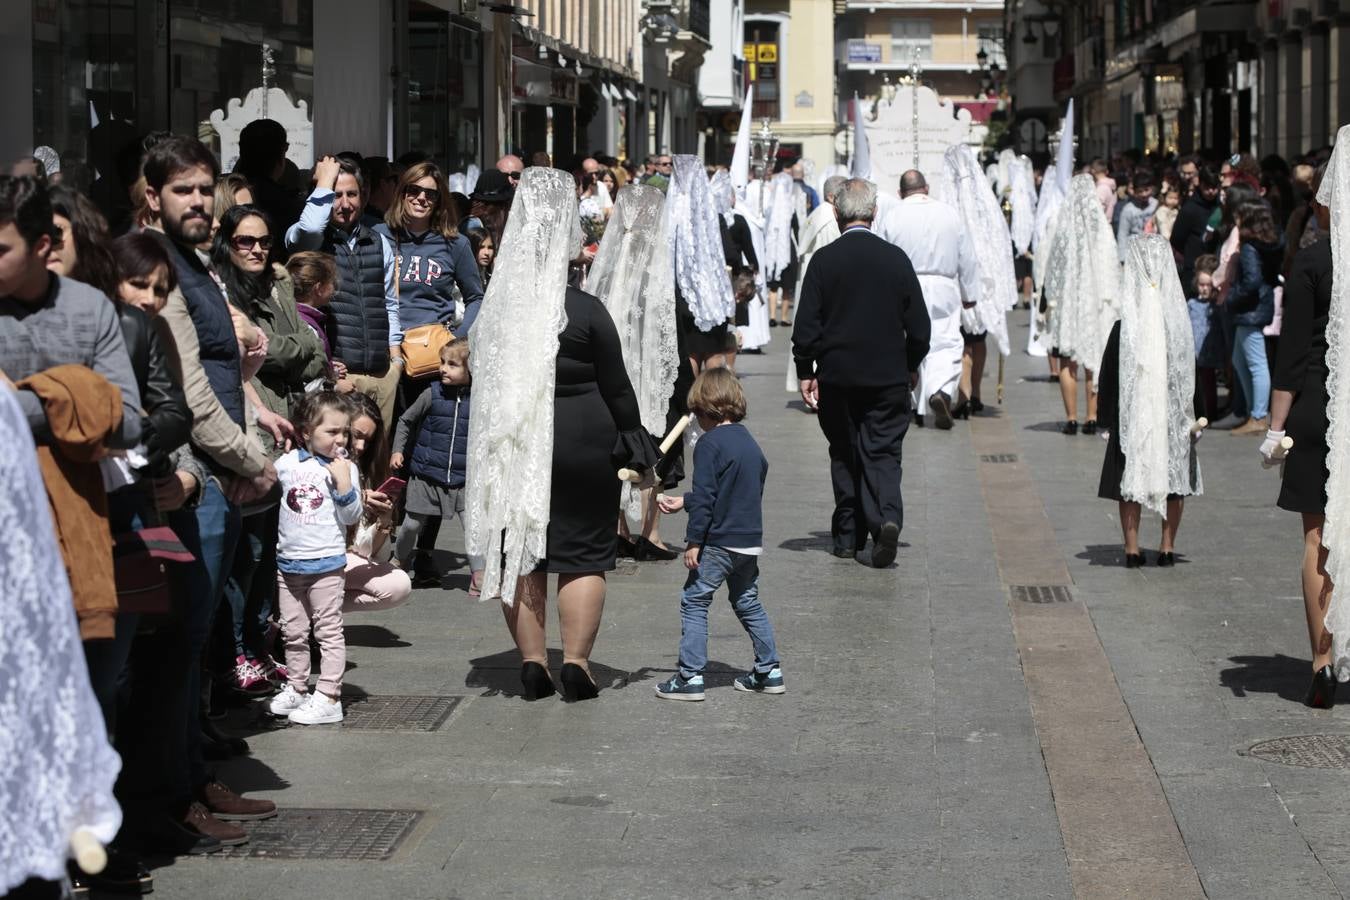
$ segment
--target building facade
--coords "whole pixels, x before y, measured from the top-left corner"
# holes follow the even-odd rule
[[[1350,121],[1350,6],[1340,0],[1109,0],[1009,0],[1005,17],[1015,138],[1026,153],[1041,149],[1037,141],[1044,130],[1052,130],[1067,99],[1074,98],[1079,157],[1109,156],[1128,149],[1160,155],[1204,153],[1216,158],[1234,152],[1292,157],[1330,144],[1339,124]]]
[[[1003,22],[1005,4],[1000,0],[840,0],[836,5],[842,7],[836,28],[841,122],[847,119],[846,105],[855,93],[863,100],[873,100],[887,93],[888,86],[907,76],[916,63],[922,69],[922,80],[955,106],[969,109],[976,128],[974,136],[978,140],[1000,106],[1000,90],[1007,63],[1004,55]]]
[[[746,69],[744,30],[745,0],[711,0],[710,47],[699,72],[698,90],[699,102],[700,155],[711,164],[729,164],[745,95]]]
[[[826,0],[747,0],[744,15],[743,36],[746,79],[755,85],[753,114],[757,120],[767,118],[780,141],[780,155],[801,157],[817,170],[837,161],[836,132],[837,85],[835,67],[835,47],[830,37],[834,32],[835,4]]]
[[[696,151],[699,142],[696,84],[710,29],[710,0],[519,0],[515,3],[483,4],[475,0],[10,0],[0,5],[0,67],[8,86],[0,106],[7,127],[0,132],[0,160],[30,155],[36,146],[52,146],[76,184],[137,163],[142,136],[161,129],[198,135],[229,162],[231,135],[265,110],[289,128],[292,161],[304,171],[317,155],[345,150],[394,159],[411,150],[427,153],[449,172],[490,165],[505,151],[545,152],[561,166],[595,149],[622,158],[663,150]]]

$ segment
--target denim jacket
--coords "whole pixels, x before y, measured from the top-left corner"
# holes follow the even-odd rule
[[[1274,317],[1274,288],[1278,281],[1278,274],[1283,254],[1283,238],[1275,242],[1245,241],[1240,244],[1237,275],[1227,299],[1234,322],[1237,326],[1262,327],[1270,324]]]

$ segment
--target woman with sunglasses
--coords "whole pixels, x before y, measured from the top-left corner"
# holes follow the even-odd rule
[[[445,176],[433,162],[420,162],[409,167],[400,178],[394,203],[387,212],[384,223],[374,229],[392,248],[393,267],[386,271],[386,288],[398,296],[400,325],[404,333],[419,327],[441,323],[451,327],[458,338],[466,335],[476,315],[483,293],[478,267],[468,240],[459,234],[449,203],[449,192]],[[429,378],[416,382],[403,378],[404,402],[409,404],[432,382]],[[394,346],[402,339],[402,333],[389,337]],[[456,302],[456,288],[463,303],[462,313]]]
[[[256,375],[245,381],[245,395],[257,411],[257,439],[273,460],[281,456],[294,435],[290,426],[292,399],[303,395],[308,385],[325,374],[327,362],[320,338],[300,319],[293,284],[285,268],[268,262],[274,239],[270,217],[258,207],[246,204],[233,206],[222,216],[211,254],[212,263],[232,307],[267,337],[267,353]],[[278,520],[277,502],[273,499],[245,508],[242,532],[225,590],[233,617],[233,649],[227,664],[233,672],[233,687],[244,693],[264,693],[284,678],[273,659],[266,638],[276,584],[274,575]]]

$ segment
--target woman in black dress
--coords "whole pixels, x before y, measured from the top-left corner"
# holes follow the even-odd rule
[[[620,487],[616,474],[621,467],[648,469],[656,460],[655,442],[642,428],[638,403],[626,371],[617,330],[599,299],[566,285],[568,265],[581,243],[577,204],[571,176],[557,170],[530,167],[522,174],[482,313],[470,334],[475,400],[469,439],[466,542],[468,551],[502,563],[486,567],[483,594],[490,597],[500,583],[505,619],[522,657],[522,684],[527,701],[556,693],[547,665],[545,616],[549,573],[558,574],[558,604],[564,663],[559,678],[566,701],[589,699],[598,695],[588,666],[606,596],[605,572],[614,568],[617,546],[615,523]]]
[[[1329,227],[1329,209],[1312,201],[1323,238],[1297,252],[1284,294],[1284,317],[1273,383],[1270,430],[1261,449],[1267,459],[1286,433],[1294,443],[1284,464],[1278,507],[1301,514],[1304,537],[1302,585],[1312,656],[1313,679],[1304,702],[1311,707],[1329,708],[1334,704],[1336,682],[1332,666],[1332,639],[1324,624],[1333,586],[1327,575],[1327,549],[1321,544],[1327,499],[1328,459],[1327,329],[1331,303],[1332,271],[1331,241],[1326,237]],[[1314,196],[1323,176],[1320,168],[1315,181]]]

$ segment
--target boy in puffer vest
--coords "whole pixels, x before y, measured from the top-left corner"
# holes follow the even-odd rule
[[[415,587],[440,586],[440,576],[433,571],[429,557],[414,550],[423,528],[433,517],[445,519],[464,514],[471,381],[468,342],[456,340],[440,349],[440,381],[424,391],[399,419],[392,446],[391,470],[403,470],[406,463],[409,474],[404,496],[406,516],[396,538],[395,553],[405,568],[411,570]],[[470,596],[477,596],[484,565],[481,559],[470,557],[471,576]]]

